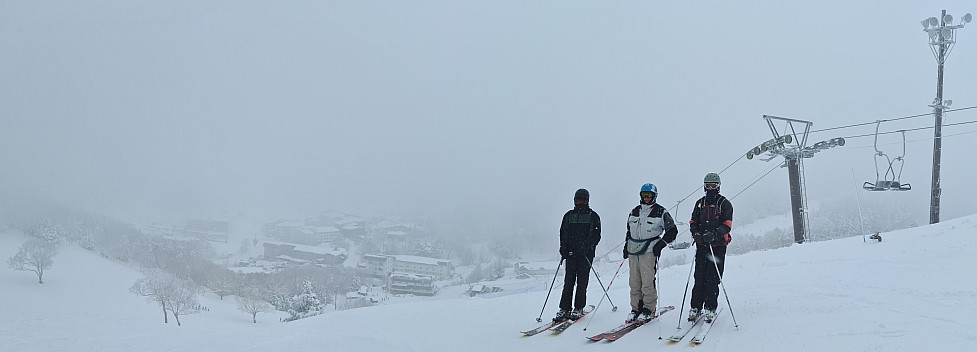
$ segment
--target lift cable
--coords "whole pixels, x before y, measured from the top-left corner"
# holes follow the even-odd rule
[[[868,122],[856,124],[828,128],[815,130],[810,131],[809,133],[813,133],[855,127],[869,125],[877,123],[877,121],[871,121],[873,122]],[[901,117],[889,119],[885,119],[879,120],[883,122],[888,122],[921,117],[931,116],[934,114],[931,112],[929,113],[921,114]],[[972,109],[977,109],[977,106],[972,106],[963,108],[951,109],[945,110],[944,113],[967,110]]]

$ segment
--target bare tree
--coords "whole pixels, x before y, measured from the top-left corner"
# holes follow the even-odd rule
[[[22,271],[32,271],[37,275],[39,284],[43,284],[42,278],[45,270],[50,268],[53,264],[52,258],[57,252],[56,247],[52,244],[39,239],[35,239],[24,243],[18,252],[14,256],[9,259],[8,264],[12,269]]]
[[[215,272],[211,282],[213,292],[219,296],[221,300],[235,290],[237,284],[237,280],[233,272],[226,269],[220,268]]]
[[[147,273],[145,278],[137,280],[130,290],[134,293],[147,297],[149,301],[158,303],[162,307],[164,318],[164,323],[168,323],[168,311],[173,314],[179,326],[181,326],[180,315],[192,314],[200,311],[201,307],[196,298],[199,290],[190,282],[181,280],[175,276],[160,269],[153,269]]]
[[[202,308],[197,299],[198,290],[194,284],[190,282],[182,280],[177,280],[173,289],[174,294],[171,297],[169,304],[169,310],[174,316],[178,326],[181,326],[180,316],[199,312]]]
[[[238,309],[244,312],[252,315],[253,323],[256,323],[256,315],[261,312],[267,312],[272,310],[271,305],[267,302],[251,295],[247,295],[245,296],[240,296],[236,297]]]
[[[130,289],[133,293],[147,297],[147,300],[158,303],[161,306],[164,317],[164,323],[168,323],[167,305],[171,299],[173,292],[173,283],[176,279],[174,276],[165,272],[160,269],[153,269],[147,273],[145,278],[138,279]]]

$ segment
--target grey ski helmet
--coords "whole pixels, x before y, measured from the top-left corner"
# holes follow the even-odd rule
[[[721,186],[720,176],[716,173],[707,173],[704,178],[703,184],[704,183],[713,183],[720,184]]]

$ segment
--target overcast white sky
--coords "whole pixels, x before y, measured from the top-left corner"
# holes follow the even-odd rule
[[[698,187],[705,172],[718,171],[771,135],[761,115],[768,114],[813,121],[818,129],[928,112],[936,88],[936,65],[919,21],[946,9],[957,18],[977,10],[974,1],[820,1],[797,4],[780,1],[612,2],[570,1],[1,1],[0,9],[0,190],[38,195],[127,217],[277,215],[297,210],[336,208],[426,215],[461,214],[491,219],[528,211],[555,225],[579,186],[591,189],[594,207],[611,221],[622,221],[643,182],[657,183],[663,204],[671,205]],[[815,199],[853,191],[851,166],[860,182],[874,179],[873,152],[871,138],[859,138],[808,161],[808,196]],[[977,213],[972,184],[975,134],[963,134],[944,141],[944,217]],[[945,96],[960,108],[977,104],[977,22],[961,30],[946,69]],[[901,195],[861,195],[903,201],[927,219],[933,130],[912,133],[903,179],[919,191]],[[743,160],[724,174],[724,192],[736,193],[773,164]],[[779,170],[757,185],[786,194],[786,170]],[[812,141],[873,132],[871,126],[812,135]],[[883,129],[933,126],[932,117],[883,125]],[[949,115],[948,123],[977,120],[977,109]],[[977,130],[976,124],[944,129],[945,135]]]

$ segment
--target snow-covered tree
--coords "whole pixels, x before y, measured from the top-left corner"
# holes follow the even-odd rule
[[[354,271],[347,268],[338,267],[336,268],[329,268],[321,279],[321,291],[325,294],[331,294],[332,298],[334,309],[339,310],[339,297],[343,296],[347,293],[356,290],[360,287],[361,283],[359,276]]]
[[[246,296],[237,296],[236,298],[238,309],[252,316],[253,323],[256,323],[256,315],[261,312],[267,312],[272,310],[271,304],[259,298],[249,295]]]
[[[289,310],[290,292],[289,286],[284,282],[280,280],[271,280],[266,282],[263,288],[266,297],[273,306],[280,310],[285,311]]]
[[[444,253],[445,251],[443,245],[439,243],[427,241],[417,241],[411,243],[410,254],[418,256],[437,258],[444,258]]]
[[[285,321],[291,321],[300,319],[321,314],[321,311],[324,305],[315,292],[316,291],[314,285],[311,281],[307,280],[303,282],[303,289],[302,293],[292,297],[289,303],[288,312],[290,316]]]
[[[164,323],[168,323],[168,311],[174,315],[179,327],[181,324],[178,316],[199,312],[201,308],[196,299],[198,291],[192,283],[180,279],[175,276],[160,269],[154,269],[146,273],[146,277],[139,279],[135,283],[130,289],[133,293],[147,297],[148,301],[155,302],[160,305],[163,311],[164,319]]]
[[[147,297],[149,301],[158,303],[161,307],[164,317],[164,323],[168,323],[167,305],[173,294],[173,281],[178,280],[172,275],[167,273],[160,269],[154,269],[146,273],[146,277],[138,279],[130,289],[133,293]]]
[[[32,236],[47,242],[56,242],[64,237],[64,230],[55,221],[50,218],[48,218],[35,224],[28,232]]]
[[[224,296],[231,294],[235,289],[237,282],[236,278],[232,272],[226,269],[220,268],[222,269],[215,270],[214,276],[211,281],[211,288],[215,294],[217,294],[220,298],[222,300]]]
[[[8,264],[12,269],[22,271],[29,271],[33,272],[37,275],[39,284],[43,284],[42,278],[45,270],[50,269],[53,264],[52,258],[57,252],[56,247],[51,243],[37,239],[26,241],[17,253],[9,259]]]
[[[193,283],[182,280],[177,280],[175,283],[174,292],[169,303],[169,310],[173,315],[179,327],[180,325],[181,327],[180,316],[199,312],[202,308],[196,299],[199,291]]]

